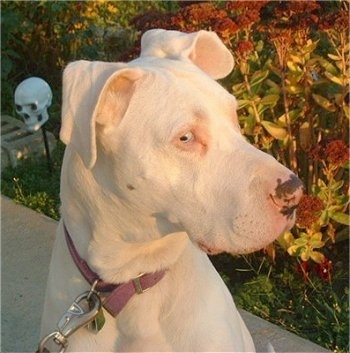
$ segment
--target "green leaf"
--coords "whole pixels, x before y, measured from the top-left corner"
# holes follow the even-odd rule
[[[246,90],[246,87],[244,83],[240,83],[232,86],[232,91],[236,97],[238,97],[243,94]]]
[[[242,109],[243,108],[250,104],[251,104],[251,100],[241,99],[243,100],[237,100],[238,105],[238,109]]]
[[[281,86],[276,83],[273,81],[269,79],[266,79],[265,82],[265,84],[269,87],[271,88],[267,91],[271,92],[271,94],[280,94],[281,90]]]
[[[7,77],[11,71],[13,67],[13,65],[12,61],[5,57],[2,60],[1,71],[2,79],[7,79]]]
[[[287,89],[288,93],[293,94],[299,94],[303,92],[303,88],[302,86],[295,83],[296,84],[289,84],[287,87]]]
[[[325,256],[321,253],[317,251],[312,251],[310,254],[311,259],[315,262],[317,263],[321,263],[325,260]]]
[[[305,53],[309,53],[313,52],[316,48],[318,44],[318,40],[313,42],[309,39],[307,42],[307,44],[305,48],[304,46],[304,51]]]
[[[329,184],[329,186],[330,190],[334,192],[340,189],[344,185],[344,181],[342,180],[337,181],[333,179]]]
[[[294,244],[295,240],[291,232],[289,231],[288,231],[279,236],[279,237],[277,240],[280,246],[285,250],[286,250]]]
[[[286,138],[287,136],[287,130],[284,128],[272,122],[268,121],[262,121],[261,124],[267,131],[270,135],[279,140],[282,140]]]
[[[290,111],[289,112],[289,117],[291,121],[292,122],[296,120],[299,116],[301,112],[301,110],[299,109],[294,109]],[[278,119],[279,122],[285,124],[287,123],[286,118],[286,114],[282,114]]]
[[[332,219],[337,222],[344,225],[350,226],[350,218],[349,214],[344,213],[340,212],[333,212],[335,213],[330,214],[331,219]]]
[[[250,83],[250,84],[252,87],[260,83],[264,80],[265,80],[269,73],[269,71],[267,70],[263,71],[259,71],[255,72],[251,78]]]
[[[243,133],[248,135],[252,135],[254,131],[254,128],[256,124],[256,122],[255,118],[253,114],[246,115],[242,114],[240,114],[239,117],[240,124],[243,125]]]
[[[332,112],[336,111],[336,108],[334,104],[332,103],[327,99],[317,94],[312,94],[312,96],[317,104],[328,111]]]
[[[289,57],[294,63],[301,64],[303,63],[300,57],[300,56],[292,54],[290,54]]]
[[[262,98],[262,101],[261,99],[260,104],[270,106],[272,107],[276,105],[278,101],[279,97],[279,95],[271,94]]]
[[[298,64],[291,60],[288,60],[287,63],[287,65],[290,71],[294,72],[298,72],[298,73],[302,72],[302,70]]]
[[[320,64],[327,72],[331,74],[336,75],[338,74],[338,71],[336,67],[331,63],[327,60],[321,57],[319,57],[318,60]]]
[[[334,83],[339,84],[337,85],[343,86],[343,80],[339,77],[335,76],[329,72],[325,72],[325,76],[331,81]]]

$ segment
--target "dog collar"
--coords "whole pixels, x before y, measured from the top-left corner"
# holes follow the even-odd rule
[[[119,284],[104,282],[89,266],[85,260],[81,258],[65,225],[63,223],[64,232],[68,248],[75,264],[83,276],[90,285],[96,284],[94,287],[98,292],[109,293],[103,301],[103,307],[114,317],[120,313],[134,294],[141,294],[143,293],[158,283],[165,275],[165,271],[159,271],[154,273],[146,274],[142,273],[137,277],[128,282]]]

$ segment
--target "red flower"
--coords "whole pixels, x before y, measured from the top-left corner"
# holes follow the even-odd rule
[[[322,263],[317,264],[314,269],[315,273],[319,276],[318,277],[322,279],[323,281],[328,282],[331,280],[331,272],[333,267],[332,263],[333,262],[326,258],[325,259]]]
[[[349,30],[349,15],[348,11],[344,10],[334,12],[327,15],[321,18],[320,19],[319,28],[326,31],[329,30],[336,30],[340,32],[344,31],[344,30],[348,32]]]
[[[307,195],[303,195],[298,206],[297,211],[296,224],[301,228],[310,228],[318,219],[323,208],[323,203],[321,199],[315,196]]]
[[[75,7],[77,11],[81,11],[83,6],[81,2],[79,2],[75,4]]]
[[[237,49],[239,53],[244,55],[245,54],[251,52],[254,48],[253,43],[250,41],[243,41],[239,43]]]
[[[235,23],[229,18],[225,18],[219,21],[215,21],[213,25],[213,29],[222,39],[226,41],[230,39],[233,33],[237,32],[239,28],[236,23]]]
[[[334,140],[326,145],[325,152],[326,158],[329,163],[340,166],[349,161],[349,149],[343,140]]]
[[[350,153],[349,149],[345,142],[341,140],[323,140],[312,148],[310,152],[310,157],[315,160],[323,160],[327,162],[336,166],[340,166],[349,161]]]
[[[252,11],[250,10],[255,10],[259,11],[270,2],[268,1],[248,1],[236,0],[234,1],[227,1],[225,6],[227,11],[233,12],[236,13],[246,13]]]

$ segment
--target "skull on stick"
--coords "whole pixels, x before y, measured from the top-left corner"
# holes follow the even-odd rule
[[[48,119],[49,117],[47,109],[51,105],[52,99],[52,92],[50,87],[47,82],[40,78],[36,77],[31,77],[21,82],[17,87],[14,94],[16,111],[23,119],[26,125],[28,130],[33,132],[38,130]]]

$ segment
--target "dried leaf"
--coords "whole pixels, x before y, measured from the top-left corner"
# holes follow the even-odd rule
[[[343,59],[339,56],[331,54],[328,54],[328,57],[333,60],[338,61]]]
[[[307,122],[305,122],[300,126],[299,131],[299,136],[300,144],[301,148],[305,151],[308,151],[310,147],[312,144],[312,133],[310,130],[310,124]]]

